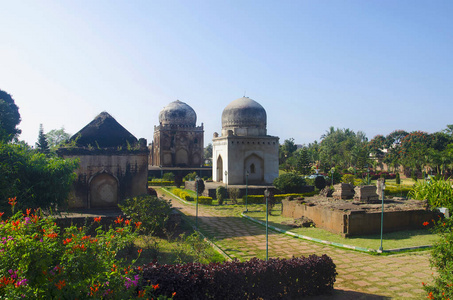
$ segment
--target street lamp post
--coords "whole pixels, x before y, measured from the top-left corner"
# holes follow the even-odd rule
[[[382,181],[382,186],[381,184],[382,190],[382,203],[381,220],[381,231],[380,242],[380,246],[379,251],[382,252],[383,250],[383,227],[384,209],[384,205],[385,183],[386,182]]]
[[[245,212],[248,212],[247,203],[248,205],[248,179],[249,173],[250,172],[246,171],[246,207]]]
[[[196,189],[196,229],[198,229],[198,181],[199,177],[197,176],[195,180],[196,180],[196,185],[195,183]]]
[[[161,176],[161,189],[163,186],[163,172],[162,165],[160,166]]]
[[[266,261],[268,261],[268,201],[270,193],[268,189],[266,187],[266,191],[265,189],[264,193],[266,200]]]

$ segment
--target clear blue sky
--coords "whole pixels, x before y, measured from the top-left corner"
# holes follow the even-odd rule
[[[230,102],[245,95],[257,101],[266,109],[268,117],[268,134],[280,137],[280,142],[293,137],[298,144],[310,143],[318,139],[331,126],[365,132],[369,140],[379,133],[385,135],[396,129],[429,131],[440,131],[453,122],[453,1],[384,1],[330,1],[325,0],[225,1],[170,0],[152,1],[20,1],[0,0],[0,88],[11,94],[20,108],[22,133],[20,138],[33,146],[37,140],[39,124],[43,124],[45,132],[63,127],[73,135],[101,112],[106,110],[137,138],[147,138],[151,143],[160,110],[169,103],[178,99],[192,106],[198,115],[197,123],[205,125],[205,144],[210,142],[214,132],[221,132],[221,112]]]

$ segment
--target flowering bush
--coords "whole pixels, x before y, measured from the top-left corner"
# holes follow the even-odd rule
[[[440,238],[433,246],[430,262],[432,267],[436,268],[437,274],[432,284],[422,283],[428,294],[428,299],[453,299],[453,250],[452,246],[453,244],[453,221],[452,217],[447,219],[431,220],[431,222],[426,221],[422,224],[425,226],[433,226],[432,231],[439,234]]]
[[[122,249],[131,244],[140,225],[119,217],[109,229],[105,230],[99,225],[101,218],[95,218],[94,223],[97,227],[95,236],[86,235],[87,227],[78,228],[74,226],[62,230],[58,227],[52,218],[43,216],[40,210],[33,210],[27,209],[24,214],[20,211],[14,214],[15,207],[17,202],[16,198],[12,198],[8,200],[12,208],[13,216],[0,222],[0,298],[14,299],[18,298],[61,299],[84,299],[119,298],[128,299],[133,296],[142,295],[153,293],[153,286],[139,292],[137,288],[142,275],[127,265],[124,259],[119,259],[117,253]],[[0,213],[1,218],[5,213]]]

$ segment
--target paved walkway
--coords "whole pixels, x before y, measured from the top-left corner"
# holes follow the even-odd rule
[[[284,234],[269,230],[269,257],[291,258],[293,256],[308,256],[312,254],[320,255],[325,254],[331,257],[336,265],[338,274],[333,295],[329,296],[314,297],[313,299],[426,299],[426,294],[422,287],[422,282],[430,282],[432,278],[432,271],[429,265],[429,251],[417,252],[393,255],[372,255],[294,238]],[[265,228],[239,216],[231,216],[220,211],[209,210],[199,205],[198,216],[198,224],[201,231],[205,234],[230,257],[245,260],[255,257],[264,259],[266,247],[265,242]],[[195,206],[173,199],[172,205],[184,214],[190,217],[195,216]],[[224,210],[228,209],[227,205]]]

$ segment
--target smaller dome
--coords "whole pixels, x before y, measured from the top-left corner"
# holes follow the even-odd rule
[[[178,126],[187,127],[196,127],[196,114],[194,110],[188,105],[181,101],[177,100],[172,102],[165,107],[159,114],[159,123],[162,125]]]
[[[265,109],[257,102],[247,97],[243,97],[233,101],[223,110],[222,117],[222,132],[229,130],[231,130],[238,135],[266,135],[267,115]],[[237,130],[241,128],[245,130]]]

